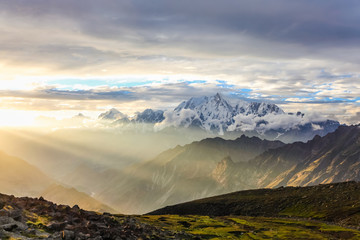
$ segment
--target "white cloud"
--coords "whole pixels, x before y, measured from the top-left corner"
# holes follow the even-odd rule
[[[186,127],[188,127],[191,122],[190,119],[193,119],[198,118],[196,112],[190,109],[183,109],[179,112],[175,112],[171,110],[165,111],[164,114],[165,119],[161,123],[157,123],[155,126],[155,130],[161,130],[167,127],[171,127],[172,126],[177,127],[181,126]]]

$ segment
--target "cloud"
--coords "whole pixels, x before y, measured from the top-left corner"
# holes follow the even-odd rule
[[[115,0],[61,0],[48,1],[44,0],[12,1],[0,1],[0,54],[5,57],[0,60],[0,89],[2,108],[19,108],[33,110],[89,110],[96,111],[112,106],[123,108],[127,114],[147,107],[168,109],[193,96],[212,95],[219,91],[227,94],[231,97],[245,99],[249,101],[268,101],[282,105],[285,109],[307,111],[321,110],[344,121],[350,121],[359,104],[360,27],[360,3],[355,0],[344,1],[330,0],[326,1],[248,0],[234,1],[230,0],[218,1],[210,0],[169,2],[164,0],[145,1]],[[113,79],[111,83],[104,81],[99,85],[89,85],[88,79]],[[145,84],[136,84],[140,80],[149,81]],[[343,110],[335,110],[334,106],[342,106]],[[148,76],[157,76],[156,81]],[[54,83],[51,79],[61,79]],[[66,79],[77,80],[72,83]],[[25,85],[26,89],[18,88]]]
[[[356,112],[356,114],[352,116],[348,117],[347,121],[352,124],[360,124],[360,112]]]
[[[190,119],[198,118],[198,117],[195,111],[190,109],[183,109],[179,112],[175,112],[172,110],[165,111],[164,114],[165,119],[160,123],[155,124],[154,129],[158,131],[171,126],[178,127],[182,126],[183,127],[188,127],[191,122]]]
[[[254,130],[260,132],[265,132],[272,129],[282,129],[287,130],[296,128],[300,125],[303,125],[307,123],[314,122],[318,122],[326,120],[326,118],[318,114],[311,113],[313,114],[306,114],[302,116],[283,114],[268,114],[262,117],[254,115],[244,115],[240,114],[234,117],[234,123],[229,126],[229,131],[239,130],[242,131],[252,131]],[[313,124],[313,129],[319,129],[319,125]]]
[[[1,17],[6,24],[2,24],[2,52],[11,52],[10,61],[17,62],[31,60],[33,64],[46,65],[58,71],[66,69],[76,72],[83,68],[116,64],[129,71],[134,63],[145,67],[147,61],[159,64],[164,58],[179,61],[183,59],[198,60],[210,58],[249,56],[264,57],[274,59],[291,58],[322,58],[349,62],[354,60],[355,54],[343,54],[339,57],[339,50],[357,51],[360,38],[359,16],[357,11],[360,5],[355,1],[340,2],[336,1],[317,2],[311,1],[291,2],[283,0],[267,1],[199,1],[195,2],[186,0],[170,4],[166,1],[119,1],[111,0],[100,2],[95,0],[83,1],[54,1],[36,0],[26,1],[14,0],[0,3],[2,11]],[[337,49],[336,55],[332,56],[330,49]]]

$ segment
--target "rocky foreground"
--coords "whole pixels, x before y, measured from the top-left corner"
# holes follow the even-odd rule
[[[97,239],[95,240],[109,239],[192,239],[191,235],[184,233],[176,233],[169,231],[162,230],[153,226],[139,222],[138,220],[130,216],[117,215],[113,215],[106,213],[102,214],[95,212],[82,210],[76,204],[73,208],[65,205],[58,205],[40,198],[38,199],[25,197],[21,198],[0,194],[0,239],[70,239]]]

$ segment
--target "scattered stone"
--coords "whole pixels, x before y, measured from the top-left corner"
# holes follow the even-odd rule
[[[117,215],[113,215],[109,213],[100,214],[95,212],[82,210],[76,205],[71,208],[68,206],[54,204],[45,200],[41,196],[39,199],[25,198],[18,198],[0,194],[0,206],[7,207],[0,210],[0,239],[11,237],[18,239],[30,239],[69,240],[86,240],[90,239],[97,240],[117,240],[124,239],[128,240],[147,239],[192,239],[170,231],[163,230],[150,225],[145,224],[130,216]]]
[[[63,231],[62,232],[62,239],[67,240],[71,240],[75,239],[75,235],[73,231],[65,230]]]
[[[0,228],[0,239],[2,239],[6,237],[7,236],[2,228],[1,230]]]
[[[18,228],[18,225],[14,223],[8,223],[10,224],[6,224],[1,226],[0,227],[1,228],[4,230],[9,232],[14,230],[14,229]]]
[[[0,216],[4,216],[8,217],[9,216],[9,212],[7,210],[3,209],[1,209],[0,212]]]
[[[65,228],[66,224],[67,223],[62,222],[58,223],[60,222],[54,222],[56,223],[51,223],[51,224],[47,226],[49,230],[56,231],[61,231]]]

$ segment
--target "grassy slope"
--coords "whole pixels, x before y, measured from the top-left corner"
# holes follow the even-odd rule
[[[265,189],[242,191],[194,201],[167,207],[155,211],[150,214],[156,215],[171,214],[187,215],[192,214],[197,215],[220,216],[238,215],[243,216],[287,217],[306,218],[331,222],[339,224],[360,227],[360,183],[352,182],[341,183],[322,185],[307,187],[289,187],[274,189]]]
[[[232,216],[212,217],[206,216],[186,215],[182,216],[176,215],[144,215],[137,218],[141,221],[163,229],[178,232],[185,232],[194,235],[194,239],[282,239],[360,239],[360,231],[329,224],[307,220],[283,219],[279,218]]]

